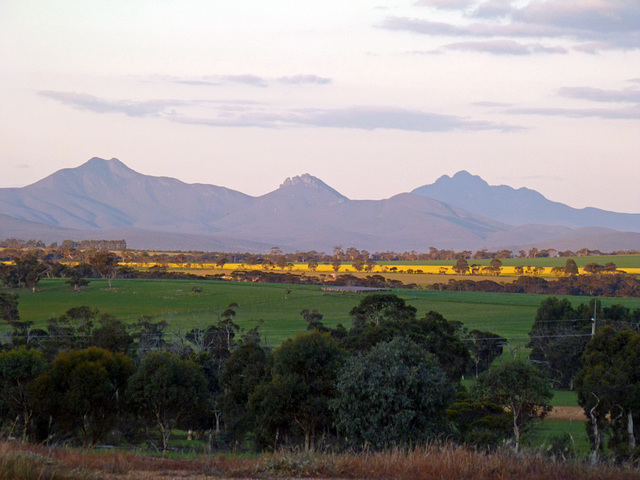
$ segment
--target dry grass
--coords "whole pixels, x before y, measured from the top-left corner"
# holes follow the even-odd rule
[[[538,455],[514,455],[507,452],[486,454],[452,446],[435,446],[416,449],[410,452],[397,451],[378,453],[331,455],[317,454],[281,453],[253,458],[217,455],[192,460],[162,458],[118,452],[84,452],[64,448],[52,449],[29,445],[0,443],[0,479],[67,479],[72,480],[109,479],[116,480],[181,479],[202,480],[218,478],[284,478],[412,480],[496,480],[517,478],[521,480],[598,480],[602,479],[619,480],[640,479],[640,470],[631,468],[604,466],[593,468],[580,463],[567,463],[555,462]]]

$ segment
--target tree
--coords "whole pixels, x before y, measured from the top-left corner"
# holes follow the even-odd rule
[[[87,268],[86,264],[81,264],[70,268],[66,270],[64,275],[68,278],[65,283],[71,286],[75,292],[80,292],[81,288],[88,285],[90,281],[87,277],[91,275],[91,271]]]
[[[225,264],[228,263],[228,258],[224,256],[220,256],[216,261],[215,264],[219,269],[223,269]]]
[[[383,320],[401,320],[414,319],[417,311],[415,307],[406,304],[405,300],[393,294],[373,294],[367,296],[355,307],[349,312],[354,327],[360,327],[369,324],[378,324]]]
[[[126,388],[127,380],[133,372],[133,364],[130,358],[122,354],[116,354],[93,346],[84,350],[75,350],[59,353],[49,369],[39,376],[34,387],[43,411],[54,419],[54,426],[62,435],[79,434],[83,447],[94,446],[108,434],[118,418]]]
[[[257,388],[251,396],[250,403],[256,413],[258,427],[265,439],[274,437],[278,431],[287,432],[294,437],[303,437],[305,450],[309,450],[313,447],[317,434],[324,431],[332,424],[328,401],[335,396],[335,380],[338,369],[344,359],[344,353],[339,347],[337,343],[329,334],[314,331],[309,333],[299,334],[285,342],[274,351],[274,376],[272,381]]]
[[[387,342],[396,337],[405,336],[424,349],[425,353],[432,353],[436,358],[441,368],[452,380],[457,381],[461,378],[470,362],[470,355],[467,347],[461,339],[460,323],[449,322],[439,313],[431,311],[424,317],[420,319],[414,319],[415,312],[411,309],[405,318],[393,315],[381,319],[379,323],[366,323],[361,326],[354,326],[350,331],[338,335],[342,347],[353,354],[365,352],[382,342]]]
[[[133,338],[127,330],[126,324],[109,314],[101,314],[98,319],[98,327],[92,329],[90,341],[91,345],[108,350],[115,353],[127,353],[133,343]]]
[[[59,317],[53,317],[48,320],[47,325],[47,330],[48,334],[43,345],[43,350],[46,356],[50,359],[55,358],[58,353],[64,350],[80,350],[89,347],[91,343],[91,333],[94,323],[99,318],[99,310],[86,306],[72,307]]]
[[[469,349],[475,369],[475,376],[488,369],[494,360],[502,355],[504,346],[508,343],[507,339],[491,332],[474,329],[469,333],[472,340],[469,345]]]
[[[19,320],[18,301],[18,295],[4,292],[0,292],[0,314],[5,323],[10,324],[14,322]]]
[[[501,260],[497,258],[493,258],[490,262],[489,269],[494,275],[499,276],[501,272],[502,266],[502,262]]]
[[[115,253],[105,250],[101,250],[91,257],[89,260],[90,265],[104,278],[108,279],[109,288],[111,288],[112,279],[116,277],[118,262],[118,257]]]
[[[467,260],[461,257],[459,258],[458,258],[455,265],[453,266],[453,270],[460,275],[462,275],[466,274],[469,270],[469,266]]]
[[[172,430],[199,413],[206,411],[208,405],[207,382],[201,367],[190,361],[180,359],[178,356],[165,352],[152,352],[143,359],[137,371],[131,377],[128,384],[128,392],[129,398],[136,411],[143,417],[159,429],[163,453],[167,451]]]
[[[494,403],[501,406],[510,413],[512,420],[512,428],[514,440],[514,449],[516,453],[519,451],[522,435],[527,432],[536,421],[542,419],[551,409],[550,401],[553,396],[550,383],[535,366],[523,360],[513,360],[491,366],[488,370],[480,374],[472,390],[472,395],[479,401]]]
[[[580,359],[590,336],[592,324],[591,319],[595,300],[591,301],[588,306],[582,305],[575,310],[567,299],[559,299],[555,297],[549,297],[541,302],[536,314],[532,328],[529,334],[531,340],[527,346],[531,348],[530,359],[540,367],[550,378],[555,385],[565,388],[571,388],[574,376],[580,367]]]
[[[605,433],[611,433],[610,447],[619,458],[628,458],[637,453],[638,435],[635,426],[640,419],[640,369],[640,333],[629,330],[616,331],[610,326],[606,326],[597,332],[588,344],[582,359],[582,367],[576,377],[576,389],[578,393],[578,401],[591,421],[589,427],[590,438],[592,445],[592,461],[596,463]]]
[[[33,384],[35,380],[46,368],[46,361],[41,353],[23,346],[17,349],[0,352],[0,399],[4,420],[11,422],[21,422],[22,430],[22,440],[27,441],[31,427],[31,423],[34,413],[34,405]]]
[[[220,400],[221,415],[224,422],[229,440],[236,446],[243,442],[247,434],[254,425],[254,418],[248,407],[249,398],[259,384],[267,382],[270,378],[272,359],[267,351],[254,339],[244,342],[233,351],[225,363],[221,373],[220,382],[222,392]]]
[[[564,271],[565,275],[568,276],[577,275],[579,272],[578,267],[574,259],[570,258],[569,257],[566,261]]]
[[[396,338],[391,341],[378,344],[367,353],[350,358],[340,372],[337,381],[337,398],[329,403],[336,419],[336,428],[355,446],[370,446],[376,449],[403,447],[428,442],[447,431],[445,410],[454,396],[454,389],[447,377],[437,365],[435,359],[414,343],[405,338]]]
[[[510,414],[500,406],[493,403],[477,401],[472,398],[464,387],[460,386],[455,401],[447,408],[447,417],[453,424],[453,438],[463,444],[482,449],[497,447],[509,436],[512,430]]]

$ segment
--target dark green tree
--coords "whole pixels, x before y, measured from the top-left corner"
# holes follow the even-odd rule
[[[476,376],[480,373],[488,369],[494,360],[502,355],[504,346],[508,343],[507,339],[488,331],[472,330],[469,334],[469,339],[468,347],[472,360]]]
[[[326,432],[331,425],[331,415],[328,404],[335,395],[335,381],[337,372],[344,358],[344,353],[333,338],[329,334],[314,331],[304,334],[299,334],[285,342],[274,351],[274,376],[272,381],[256,389],[251,396],[250,403],[256,413],[257,425],[259,432],[267,445],[273,444],[272,439],[280,432],[289,434],[294,442],[296,438],[303,438],[305,450],[312,449],[317,436]],[[282,403],[283,393],[286,401]]]
[[[529,362],[522,360],[513,360],[490,366],[488,370],[479,375],[472,389],[472,395],[477,401],[497,404],[504,408],[511,415],[514,446],[515,453],[519,451],[522,437],[537,421],[543,418],[551,409],[550,401],[553,396],[550,383],[540,370]]]
[[[497,258],[493,258],[490,262],[489,269],[494,275],[499,276],[501,272],[502,268],[502,262],[501,260]]]
[[[453,269],[457,274],[462,275],[466,274],[469,270],[469,266],[467,260],[461,257],[457,259],[456,263],[453,267]]]
[[[112,279],[116,276],[119,258],[115,253],[105,250],[100,250],[89,259],[89,263],[93,269],[99,273],[102,277],[108,280],[109,289],[112,285]]]
[[[337,397],[330,403],[338,431],[347,438],[353,446],[361,447],[370,446],[375,449],[402,447],[426,443],[447,432],[446,409],[454,397],[454,388],[451,382],[438,366],[434,358],[417,345],[406,338],[398,337],[388,342],[380,343],[368,352],[349,359],[338,375],[337,384]]]
[[[165,352],[153,352],[145,356],[138,369],[131,377],[128,384],[128,397],[135,411],[143,418],[159,429],[163,453],[167,451],[172,430],[180,426],[184,427],[189,420],[195,421],[194,417],[207,411],[210,405],[208,395],[207,382],[202,368],[191,361],[183,360],[176,355]]]
[[[349,313],[352,318],[352,323],[354,327],[361,327],[368,324],[378,325],[382,320],[395,320],[395,321],[415,319],[417,308],[406,304],[405,300],[393,294],[373,294],[367,296],[356,306]]]
[[[458,443],[484,449],[497,447],[512,434],[512,423],[510,415],[503,407],[494,403],[480,401],[473,399],[462,385],[458,390],[457,397],[447,410],[447,416],[453,425],[453,431],[452,438]]]
[[[69,308],[63,315],[49,319],[47,323],[47,336],[43,341],[43,351],[49,360],[55,358],[58,353],[65,350],[79,350],[87,348],[91,345],[91,334],[94,323],[98,320],[99,312],[96,308],[84,306]]]
[[[577,275],[578,275],[579,272],[578,267],[574,259],[570,258],[569,257],[566,261],[564,270],[564,274],[568,276]]]
[[[116,354],[93,346],[84,350],[75,350],[59,353],[49,369],[39,376],[34,385],[34,391],[37,396],[42,414],[50,416],[54,421],[54,431],[61,436],[79,436],[83,447],[93,446],[106,437],[118,420],[118,415],[122,408],[128,378],[133,372],[133,363],[130,358],[122,354]]]
[[[596,462],[606,434],[610,434],[609,446],[619,458],[632,458],[636,453],[638,434],[635,427],[640,419],[640,347],[640,333],[629,330],[616,331],[610,326],[606,326],[597,332],[587,346],[582,361],[582,367],[576,377],[576,387],[579,402],[590,420],[589,431],[592,447],[592,462]]]
[[[20,423],[23,442],[30,438],[31,424],[34,413],[34,402],[33,385],[35,380],[45,369],[47,364],[42,354],[34,350],[23,347],[16,349],[0,352],[0,399],[1,411],[5,421],[10,422]]]
[[[14,322],[19,320],[18,299],[18,295],[14,293],[0,292],[0,314],[5,323],[10,324]]]
[[[91,333],[90,344],[94,346],[108,350],[115,353],[127,353],[134,342],[132,335],[127,330],[127,324],[108,314],[101,314],[97,319],[98,326],[92,329]]]
[[[248,435],[254,424],[254,418],[248,408],[249,398],[259,384],[268,382],[271,377],[272,358],[267,350],[261,346],[255,338],[241,343],[231,354],[225,363],[220,377],[221,393],[219,405],[229,443],[235,448],[243,446]]]
[[[544,371],[556,386],[563,388],[572,388],[573,379],[580,366],[580,359],[591,334],[593,310],[595,300],[591,301],[588,306],[584,305],[574,309],[570,302],[566,299],[561,300],[555,297],[549,297],[541,302],[536,314],[532,328],[529,334],[530,341],[527,346],[531,348],[530,359]]]

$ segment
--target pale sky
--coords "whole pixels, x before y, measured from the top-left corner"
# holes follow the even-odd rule
[[[351,199],[381,199],[433,182],[440,176],[466,170],[494,184],[533,188],[550,199],[580,208],[588,206],[623,212],[640,213],[640,1],[636,0],[217,0],[1,0],[0,5],[0,187],[23,187],[63,168],[76,167],[92,157],[117,158],[140,173],[224,186],[256,196],[276,189],[285,178],[309,172]]]

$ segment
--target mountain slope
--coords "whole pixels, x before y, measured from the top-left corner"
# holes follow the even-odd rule
[[[472,175],[465,171],[461,171],[450,177],[446,175],[439,178],[435,183],[416,188],[412,193],[434,199],[513,225],[535,224],[550,225],[561,225],[573,228],[586,227],[601,227],[624,231],[640,232],[640,214],[629,214],[610,212],[594,208],[576,209],[560,203],[551,201],[536,191],[525,188],[516,189],[505,185],[491,186],[480,177]]]
[[[142,175],[129,168],[117,159],[107,160],[94,158],[77,168],[61,170],[38,182],[23,188],[0,189],[0,211],[15,218],[60,227],[78,229],[93,229],[127,227],[145,229],[179,231],[187,233],[213,232],[212,222],[252,203],[252,197],[223,187],[195,184],[189,185],[172,178]]]
[[[640,233],[623,233],[610,228],[613,222],[622,230],[632,230],[640,215],[617,214],[594,209],[577,210],[548,200],[532,190],[490,186],[478,177],[462,172],[451,178],[443,177],[434,184],[382,200],[350,200],[317,178],[307,174],[286,179],[275,191],[256,197],[213,185],[187,184],[173,178],[148,176],[136,172],[119,161],[94,158],[77,168],[61,170],[27,187],[0,189],[0,238],[40,239],[49,243],[66,239],[125,239],[130,247],[190,250],[264,251],[275,245],[287,251],[308,250],[331,251],[334,245],[353,246],[369,250],[426,251],[429,247],[458,249],[513,248],[529,245],[574,249],[585,247],[610,250],[640,248]],[[434,199],[424,194],[451,200]]]

